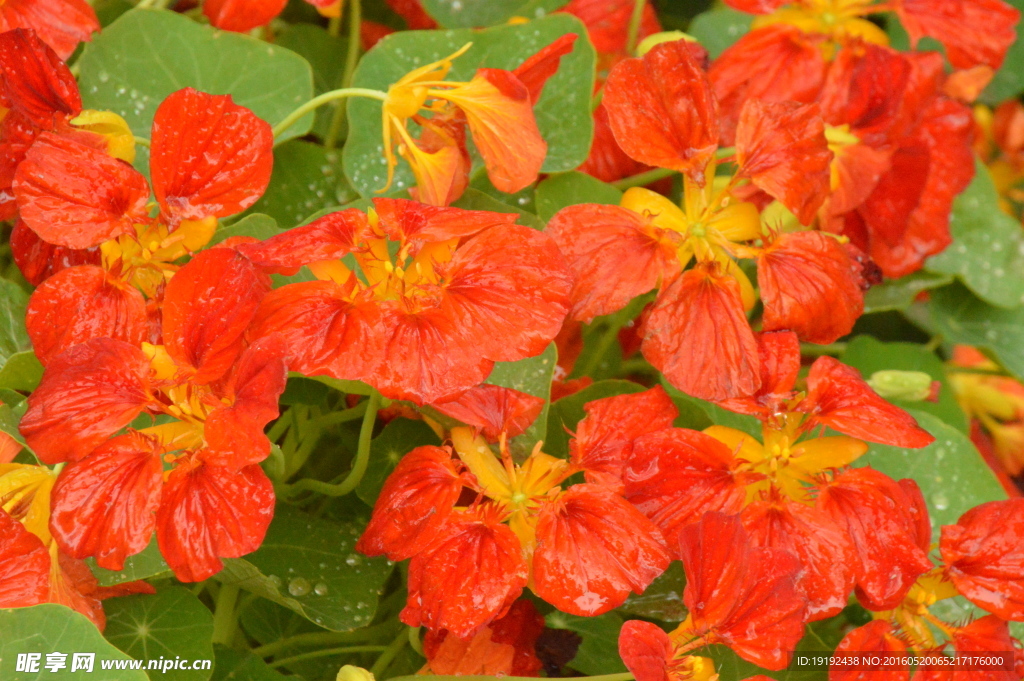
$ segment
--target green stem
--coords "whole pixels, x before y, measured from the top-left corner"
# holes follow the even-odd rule
[[[214,625],[212,639],[213,643],[220,643],[224,645],[231,645],[237,624],[236,610],[235,606],[240,590],[238,586],[222,584],[217,596],[213,620]]]
[[[359,485],[368,467],[371,441],[373,429],[376,421],[376,416],[383,398],[378,391],[374,390],[369,397],[360,431],[356,455],[349,473],[340,483],[333,484],[309,478],[300,480],[291,485],[281,485],[281,492],[290,496],[305,490],[315,491],[328,496],[339,497],[350,493]]]
[[[323,93],[299,107],[273,128],[272,133],[276,139],[286,130],[307,114],[328,103],[349,97],[364,97],[386,102],[387,97],[386,93],[376,90],[364,88],[344,88]]]
[[[340,86],[345,89],[351,87],[355,68],[358,61],[360,44],[361,10],[361,0],[350,0],[348,40],[345,65]],[[325,142],[325,148],[331,149],[335,147],[342,127],[347,115],[347,108],[339,102],[335,104],[335,108]]]
[[[928,343],[924,346],[924,350],[929,353],[934,353],[942,344],[944,339],[941,334],[937,334],[931,338]]]
[[[801,345],[801,354],[811,356],[820,356],[824,355],[837,356],[846,351],[847,344],[843,342],[822,345],[803,343]]]
[[[627,38],[627,52],[630,56],[634,55],[637,46],[642,19],[647,0],[634,0],[634,4],[628,27]]]
[[[340,411],[332,412],[308,421],[308,426],[320,429],[324,429],[331,426],[355,420],[363,417],[367,408],[367,402],[362,402],[354,407]]]
[[[138,136],[134,136],[134,142],[139,145],[149,148],[151,147],[150,139]]]
[[[676,171],[668,169],[656,168],[651,170],[618,180],[610,184],[616,188],[622,190],[638,186],[644,186],[653,182],[673,175]]]
[[[397,655],[409,642],[409,637],[407,632],[403,629],[398,635],[384,650],[378,658],[370,670],[371,674],[375,677],[382,675]]]
[[[328,24],[328,33],[333,37],[338,37],[340,33],[340,29],[342,20],[341,14],[339,12],[339,16],[330,18]]]
[[[260,657],[267,658],[294,647],[305,646],[326,646],[371,640],[382,630],[392,628],[388,626],[378,625],[350,632],[313,632],[296,635],[278,640],[252,649],[251,652]]]
[[[277,667],[284,666],[291,663],[326,656],[349,653],[370,652],[377,652],[386,651],[385,646],[375,645],[365,645],[361,646],[350,646],[313,651],[274,661],[268,664],[269,667]]]

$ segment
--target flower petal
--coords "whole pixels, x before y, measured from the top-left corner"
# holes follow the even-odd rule
[[[154,192],[164,214],[176,220],[200,220],[210,216],[225,217],[242,212],[258,200],[269,183],[273,163],[271,126],[244,107],[234,104],[230,95],[211,95],[188,88],[170,94],[158,107],[153,122],[150,166]]]
[[[573,33],[569,33],[559,37],[530,57],[513,70],[513,74],[526,86],[530,94],[531,104],[536,105],[540,98],[547,80],[557,72],[562,57],[571,53],[579,36]]]
[[[207,0],[203,4],[203,14],[208,17],[212,25],[222,30],[246,33],[258,27],[265,25],[281,13],[287,4],[287,0]]]
[[[936,38],[945,48],[950,63],[957,69],[966,69],[982,64],[998,69],[1002,63],[1007,51],[1017,37],[1014,29],[1020,17],[1019,11],[1007,3],[1000,0],[896,0],[894,9],[911,38],[912,47],[924,36]]]
[[[65,468],[53,488],[50,529],[62,550],[75,558],[96,557],[98,565],[110,570],[122,570],[126,557],[139,553],[147,546],[155,528],[155,514],[159,505],[163,466],[162,462],[163,448],[158,440],[135,430],[105,442],[86,458]]]
[[[43,240],[56,245],[79,249],[89,248],[120,235],[134,233],[134,224],[148,219],[145,208],[149,195],[149,188],[144,177],[129,165],[108,155],[105,150],[106,144],[102,137],[88,132],[77,132],[58,135],[46,132],[39,135],[15,173],[14,187],[20,216]]]
[[[7,608],[25,607],[46,602],[49,590],[50,554],[40,539],[26,530],[24,526],[5,512],[0,509],[0,607]]]
[[[46,130],[52,130],[61,122],[82,112],[82,104],[75,78],[53,50],[48,46],[30,29],[19,28],[0,34],[0,80],[3,96],[7,106],[26,117],[34,126]]]
[[[675,653],[673,645],[668,635],[659,627],[652,623],[638,620],[630,620],[624,623],[619,633],[618,644],[618,651],[623,662],[637,681],[665,681],[671,678],[668,672],[669,665]]]
[[[440,207],[403,199],[376,198],[373,203],[383,228],[391,239],[404,243],[410,241],[418,246],[432,242],[438,242],[471,236],[491,227],[511,225],[518,219],[518,214],[468,210],[451,207]]]
[[[510,439],[521,434],[538,418],[546,403],[544,399],[515,390],[495,385],[485,384],[470,389],[455,399],[431,404],[434,409],[480,431],[489,442],[497,442],[503,432]]]
[[[69,249],[45,242],[21,220],[17,220],[10,234],[10,244],[13,259],[29,283],[38,287],[49,277],[63,270],[80,265],[100,265],[101,257],[98,249]]]
[[[140,349],[122,341],[100,338],[72,347],[51,360],[38,387],[28,398],[28,409],[20,423],[20,429],[29,445],[45,464],[80,460],[110,436],[138,416],[151,399],[148,380],[150,363]]]
[[[889,621],[880,618],[847,633],[837,647],[835,653],[839,658],[848,653],[851,657],[850,669],[837,664],[829,671],[829,681],[907,681],[909,674],[909,661],[907,668],[901,669],[887,664],[885,669],[864,669],[857,658],[870,653],[880,653],[892,658],[907,651],[907,647]]]
[[[356,209],[347,209],[331,213],[315,220],[308,224],[293,228],[262,241],[239,245],[238,250],[262,268],[290,275],[303,266],[315,262],[340,259],[355,249],[356,245],[368,235],[369,225],[365,213]]]
[[[537,519],[532,588],[538,595],[564,612],[579,616],[597,616],[621,605],[631,591],[639,594],[669,566],[670,558],[660,532],[650,521],[619,495],[599,485],[579,484],[542,506]]]
[[[58,57],[65,60],[69,58],[81,42],[90,40],[92,33],[100,30],[100,24],[92,7],[84,0],[6,0],[0,7],[0,32],[18,28],[28,28],[34,30],[42,40],[54,50]]]

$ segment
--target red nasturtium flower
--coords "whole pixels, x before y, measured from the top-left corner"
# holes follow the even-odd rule
[[[411,192],[416,199],[430,205],[447,206],[461,196],[468,184],[471,161],[466,143],[466,127],[471,132],[474,144],[482,156],[491,182],[499,190],[508,193],[520,191],[537,179],[548,148],[538,130],[533,111],[547,81],[557,70],[561,57],[572,51],[577,35],[567,33],[512,70],[480,68],[469,82],[444,81],[452,65],[452,61],[470,49],[471,43],[445,58],[414,70],[389,87],[382,109],[383,149],[388,169],[387,183],[380,191],[386,191],[392,184],[397,153],[408,162],[418,185]],[[422,127],[420,138],[413,138],[407,128],[410,119]],[[427,118],[421,112],[433,114]]]
[[[28,29],[35,32],[57,55],[61,59],[69,58],[81,42],[90,40],[93,33],[100,30],[100,23],[92,7],[84,0],[6,0],[0,7],[0,33],[17,29]]]
[[[150,187],[141,173],[95,144],[104,139],[87,131],[41,132],[18,167],[13,185],[21,220],[45,242],[67,249],[99,248],[100,264],[78,265],[56,272],[34,291],[28,307],[26,325],[37,354],[44,365],[63,350],[92,338],[109,337],[137,345],[144,341],[159,342],[159,318],[151,319],[146,300],[157,301],[179,265],[175,261],[207,245],[217,226],[217,218],[235,214],[254,204],[268,184],[273,163],[270,125],[231,101],[231,96],[211,95],[187,88],[171,94],[157,109],[153,125],[150,170],[159,216],[150,218]]]
[[[247,347],[243,335],[271,282],[246,258],[229,248],[214,248],[196,255],[168,284],[163,303],[162,345],[137,345],[102,337],[75,346],[51,359],[20,426],[29,444],[44,463],[68,462],[54,486],[50,529],[61,548],[76,558],[95,556],[100,567],[121,570],[125,558],[144,549],[155,529],[163,556],[181,581],[201,581],[221,569],[220,557],[244,555],[259,546],[273,513],[273,486],[258,465],[271,451],[262,428],[279,414],[277,401],[287,379],[282,346],[272,337]],[[144,413],[171,418],[165,423],[114,435]]]
[[[634,160],[684,172],[684,199],[681,207],[647,189],[633,188],[625,193],[620,206],[584,204],[563,209],[549,223],[547,231],[556,239],[575,274],[572,317],[584,321],[618,310],[639,294],[657,287],[661,291],[645,321],[642,352],[674,385],[695,396],[715,400],[752,394],[760,387],[756,342],[745,312],[756,302],[755,289],[735,259],[757,259],[765,330],[792,328],[812,342],[831,342],[849,331],[863,308],[861,267],[836,238],[813,232],[781,234],[762,229],[757,205],[736,198],[736,190],[744,181],[777,198],[808,223],[826,197],[831,157],[817,107],[785,103],[767,104],[753,99],[744,107],[736,143],[737,173],[730,178],[715,178],[718,120],[710,85],[684,40],[657,45],[642,58],[622,61],[610,75],[604,100],[617,141]]]
[[[261,266],[290,275],[307,264],[319,280],[285,285],[266,297],[254,322],[253,337],[280,333],[288,347],[292,369],[307,374],[368,382],[386,397],[428,403],[450,398],[484,381],[496,361],[512,361],[539,354],[557,334],[568,307],[570,276],[554,243],[544,234],[513,223],[517,215],[436,207],[405,200],[377,199],[369,212],[349,209],[333,213],[259,243],[238,247]],[[341,260],[350,254],[360,270],[356,274]]]
[[[535,398],[519,395],[499,403],[472,395],[464,400],[478,416],[489,410],[485,430],[499,431],[500,459],[488,446],[485,438],[462,426],[451,430],[449,447],[420,446],[405,456],[385,483],[369,525],[356,547],[368,555],[387,554],[393,561],[410,558],[409,599],[401,619],[411,625],[446,630],[458,637],[469,638],[490,621],[502,617],[526,586],[562,611],[581,616],[599,615],[620,605],[631,591],[640,593],[668,566],[669,556],[658,529],[612,488],[591,479],[564,489],[560,485],[576,472],[587,470],[587,448],[577,449],[569,460],[552,457],[537,447],[521,466],[514,463],[505,441],[516,433],[516,415]],[[638,427],[628,419],[618,424],[627,430]]]
[[[142,580],[110,588],[100,588],[97,579],[83,561],[73,558],[60,550],[49,530],[51,492],[57,475],[47,467],[21,464],[2,464],[0,468],[0,608],[21,607],[50,602],[63,604],[89,617],[102,630],[106,618],[100,601],[106,598],[133,593],[156,593],[152,586]]]
[[[691,654],[696,650],[710,644],[726,644],[741,657],[767,669],[783,669],[789,662],[789,658],[804,630],[806,601],[798,586],[800,563],[795,555],[783,549],[758,546],[747,533],[739,517],[710,511],[695,523],[680,530],[678,544],[687,580],[683,600],[689,611],[687,618],[670,635],[648,622],[628,621],[619,635],[619,649],[622,659],[638,681],[710,681],[717,677],[712,660]]]
[[[513,603],[505,615],[483,627],[469,640],[449,634],[446,630],[428,630],[423,641],[423,652],[428,662],[419,673],[447,675],[536,676],[543,667],[535,652],[536,643],[545,627],[545,619],[538,613],[531,600],[521,599]]]
[[[203,0],[203,13],[214,27],[224,30],[245,33],[267,24],[281,13],[287,4],[287,0]],[[338,17],[344,0],[305,0],[322,15],[328,17]]]

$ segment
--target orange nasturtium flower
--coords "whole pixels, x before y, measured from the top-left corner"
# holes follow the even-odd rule
[[[287,381],[283,348],[274,337],[247,346],[244,334],[264,294],[271,288],[269,278],[233,249],[220,247],[200,252],[169,281],[163,303],[162,346],[143,343],[141,348],[117,339],[96,338],[70,348],[51,360],[19,426],[31,448],[46,463],[68,462],[54,485],[51,530],[62,550],[77,558],[95,556],[99,566],[120,571],[126,557],[145,549],[154,530],[166,561],[182,581],[200,581],[221,570],[220,556],[236,557],[257,549],[273,514],[274,489],[259,465],[272,448],[262,428],[278,415],[278,399]],[[130,426],[142,414],[164,417],[158,425],[136,429]]]
[[[514,463],[505,442],[523,425],[518,416],[540,399],[512,391],[508,399],[494,400],[487,389],[475,389],[459,399],[461,413],[485,414],[483,432],[498,432],[499,456],[492,451],[485,437],[468,427],[453,427],[447,447],[421,446],[405,456],[385,483],[369,525],[356,547],[368,555],[387,554],[393,561],[410,558],[408,603],[400,618],[410,625],[446,630],[460,638],[470,638],[482,627],[504,615],[526,586],[562,611],[581,616],[599,615],[620,605],[631,592],[640,593],[669,565],[669,555],[659,530],[622,497],[615,485],[607,485],[589,475],[584,483],[561,487],[571,475],[588,469],[587,452],[621,455],[630,438],[651,425],[645,421],[609,410],[609,420],[599,427],[610,439],[574,440],[572,457],[567,460],[547,455],[538,445],[522,464]]]
[[[382,108],[383,150],[388,169],[387,184],[379,191],[384,193],[391,185],[397,161],[396,153],[408,162],[416,178],[417,186],[412,192],[415,199],[431,205],[446,206],[459,198],[468,184],[471,161],[466,143],[466,127],[471,132],[474,144],[482,156],[491,182],[500,191],[515,194],[536,180],[548,149],[538,130],[533,111],[547,80],[557,70],[561,57],[571,52],[577,36],[567,33],[512,70],[480,68],[469,82],[445,81],[454,60],[471,48],[471,43],[445,58],[415,69],[390,86]],[[408,129],[410,119],[423,129],[418,139]]]
[[[92,338],[109,337],[133,344],[160,339],[151,329],[160,325],[155,306],[181,258],[203,247],[212,238],[218,218],[236,214],[256,202],[269,182],[273,159],[271,127],[227,96],[207,94],[188,88],[173,93],[159,106],[154,117],[150,166],[155,206],[149,204],[150,183],[128,163],[134,156],[134,140],[123,120],[107,112],[82,111],[76,84],[66,66],[29,34],[14,32],[0,36],[0,64],[12,110],[34,125],[24,137],[9,138],[5,118],[2,143],[21,150],[22,157],[12,157],[13,189],[20,221],[12,237],[12,249],[19,265],[39,283],[28,305],[26,325],[35,350],[43,364],[67,348]],[[153,207],[159,207],[158,217],[149,217]]]
[[[22,29],[32,31],[62,59],[69,58],[81,42],[90,40],[93,33],[100,30],[100,23],[91,5],[85,0],[6,0],[0,6],[0,32]]]
[[[604,100],[614,136],[624,151],[639,162],[684,172],[684,194],[681,207],[644,188],[626,191],[619,206],[585,204],[567,207],[554,216],[547,227],[575,272],[572,318],[584,321],[616,311],[638,295],[658,287],[660,292],[644,323],[643,355],[674,385],[694,396],[714,400],[753,394],[760,386],[756,342],[745,312],[756,303],[755,289],[735,259],[757,259],[765,330],[794,329],[806,340],[825,344],[849,332],[863,308],[860,267],[837,238],[814,232],[779,234],[762,230],[758,206],[740,197],[753,187],[778,199],[807,224],[827,197],[831,157],[818,107],[750,100],[743,110],[736,141],[736,173],[729,177],[715,177],[719,124],[712,88],[685,40],[657,45],[642,58],[619,62],[608,79]]]
[[[22,464],[0,464],[0,608],[29,606],[41,603],[60,603],[76,610],[90,618],[101,630],[105,625],[105,615],[100,601],[106,598],[133,593],[156,593],[152,586],[142,581],[131,582],[110,588],[99,587],[97,579],[83,561],[72,557],[60,549],[49,528],[51,496],[56,474],[47,467]]]
[[[436,207],[401,199],[376,199],[368,212],[351,209],[336,212],[261,242],[238,247],[263,268],[291,275],[307,264],[318,280],[285,285],[268,294],[255,319],[251,337],[280,334],[287,345],[291,369],[306,374],[365,381],[387,397],[426,403],[450,398],[484,381],[496,361],[513,361],[540,354],[559,331],[568,308],[570,275],[554,243],[543,233],[514,223],[517,215]]]

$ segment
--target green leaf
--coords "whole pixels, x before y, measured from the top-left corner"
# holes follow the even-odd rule
[[[288,378],[286,387],[279,400],[281,405],[293,405],[297,404],[310,405],[319,405],[326,399],[331,389],[324,383],[300,376]]]
[[[307,217],[322,210],[346,203],[356,197],[345,182],[340,165],[340,153],[305,141],[294,140],[274,148],[274,168],[270,183],[262,198],[250,210],[259,213],[265,213],[282,225],[290,227],[304,222]]]
[[[261,213],[253,213],[227,226],[218,228],[208,246],[213,246],[233,237],[244,236],[264,240],[281,232],[274,218]]]
[[[953,281],[953,276],[946,274],[929,272],[922,270],[912,274],[874,286],[865,295],[865,314],[894,310],[903,310],[911,305],[918,294],[924,291],[944,286]]]
[[[1,399],[5,402],[0,405],[0,430],[13,438],[23,446],[26,446],[24,438],[21,434],[19,428],[20,420],[27,409],[27,403],[23,400],[17,403],[8,402],[10,396],[4,395]]]
[[[569,0],[423,0],[423,8],[444,28],[471,28],[500,25],[506,22],[514,16],[537,17],[564,6]]]
[[[716,59],[729,47],[750,30],[754,17],[749,14],[725,7],[704,12],[695,17],[687,31],[692,36],[706,49],[712,59]]]
[[[1024,307],[1011,310],[987,305],[976,298],[962,286],[956,284],[932,292],[928,305],[929,318],[937,330],[947,342],[970,345],[988,350],[1003,367],[1018,378],[1024,380],[1024,353],[1020,352],[1024,345]]]
[[[43,368],[33,350],[16,353],[7,358],[0,372],[0,387],[13,390],[30,391],[37,387],[42,377]]]
[[[157,594],[138,594],[104,601],[107,623],[104,633],[106,639],[137,660],[156,660],[161,657],[171,661],[178,657],[195,660],[213,660],[213,649],[211,639],[213,632],[213,615],[187,588],[172,586],[160,590]],[[161,677],[172,681],[203,681],[211,676],[213,668],[204,670],[161,669]]]
[[[592,384],[575,393],[562,398],[552,403],[548,414],[547,437],[544,448],[545,453],[564,458],[568,457],[570,436],[566,429],[575,431],[578,424],[585,416],[584,407],[586,403],[599,399],[618,395],[638,393],[646,389],[641,385],[627,380],[604,380]]]
[[[481,210],[502,213],[515,213],[519,215],[517,222],[522,225],[538,230],[543,230],[544,224],[536,215],[498,200],[476,189],[468,188],[460,198],[451,205],[468,210]]]
[[[431,428],[423,421],[400,418],[393,420],[386,425],[378,436],[371,441],[370,459],[371,463],[356,490],[356,495],[369,506],[373,507],[387,478],[404,455],[417,447],[427,445],[441,445],[440,440]]]
[[[627,671],[618,654],[618,640],[619,632],[624,622],[621,616],[614,612],[595,617],[579,617],[556,611],[546,615],[546,623],[548,627],[556,629],[568,629],[580,635],[582,639],[575,658],[567,665],[586,675],[598,675]]]
[[[667,570],[652,582],[641,595],[631,594],[618,610],[624,613],[669,622],[679,622],[686,618],[687,610],[683,604],[682,597],[686,583],[686,579],[681,562],[676,561],[670,564]]]
[[[65,606],[56,604],[44,604],[31,607],[0,610],[0,676],[7,681],[28,681],[58,678],[86,681],[93,679],[109,679],[117,681],[148,681],[149,677],[144,671],[119,670],[116,675],[100,673],[102,661],[131,660],[128,656],[106,641],[93,623],[83,615]],[[18,654],[42,654],[38,673],[16,672],[15,667]],[[73,653],[95,653],[93,672],[78,670],[72,674]],[[66,653],[66,667],[56,674],[45,668],[46,653]]]
[[[933,541],[938,541],[941,525],[954,523],[967,510],[987,501],[1006,499],[1006,494],[997,479],[966,435],[931,414],[922,411],[908,410],[921,426],[937,439],[934,443],[922,449],[908,449],[884,445],[872,444],[868,452],[856,462],[856,466],[871,466],[895,479],[912,478],[918,483],[928,507],[933,529]]]
[[[260,658],[249,651],[240,651],[218,644],[214,646],[215,660],[214,670],[210,681],[285,681],[293,677],[287,677],[279,673],[270,667]]]
[[[332,36],[323,28],[310,23],[286,23],[275,37],[275,44],[293,51],[306,59],[312,68],[315,96],[341,87],[347,49],[347,39],[340,37]],[[317,111],[313,132],[322,139],[326,139],[335,110],[334,106],[321,106]]]
[[[614,187],[582,172],[573,171],[550,176],[539,184],[536,191],[536,204],[538,215],[546,223],[559,211],[567,206],[588,203],[619,205],[623,193]]]
[[[81,70],[80,88],[85,108],[114,111],[124,117],[135,134],[148,137],[155,109],[171,93],[186,87],[214,94],[230,94],[236,103],[248,108],[271,125],[277,124],[300,105],[312,98],[313,80],[309,64],[290,50],[237,33],[217,31],[213,27],[197,23],[183,15],[163,10],[135,9],[124,14],[87,44],[77,65]],[[279,140],[306,135],[314,121],[310,113],[282,134]]]
[[[985,103],[994,105],[1016,97],[1024,91],[1024,40],[1020,40],[1024,33],[1024,15],[1016,27],[1018,39],[1012,44],[1007,52],[1002,65],[980,98]],[[1024,13],[1024,0],[1005,0],[1012,5]]]
[[[943,363],[935,354],[926,350],[923,346],[913,343],[883,343],[870,336],[858,336],[849,342],[840,360],[859,370],[866,381],[874,372],[885,370],[918,371],[926,373],[940,383],[938,402],[890,400],[893,404],[904,409],[914,409],[931,413],[965,434],[969,432],[968,421],[958,403],[954,392],[946,377]]]
[[[309,515],[280,502],[263,544],[258,550],[242,559],[225,559],[225,569],[216,576],[223,583],[236,585],[291,609],[324,628],[334,631],[348,631],[366,626],[373,618],[384,583],[391,572],[393,566],[383,558],[367,558],[354,551],[354,545],[365,524],[353,522],[341,523]]]
[[[496,362],[486,383],[513,389],[545,400],[544,408],[530,427],[522,434],[511,440],[510,447],[513,454],[521,457],[529,454],[537,442],[545,439],[547,431],[548,412],[550,407],[550,392],[553,373],[557,363],[557,349],[553,342],[539,355],[514,362]]]
[[[374,391],[372,387],[360,381],[341,379],[337,379],[327,376],[310,376],[305,378],[322,383],[345,394],[364,395],[369,395]],[[303,375],[296,372],[289,372],[289,378],[304,377]]]
[[[570,33],[586,36],[586,29],[578,19],[566,14],[556,14],[522,24],[501,26],[480,31],[462,30],[423,32],[401,32],[387,36],[363,57],[355,73],[353,86],[384,90],[414,69],[450,55],[471,41],[474,46],[456,60],[446,80],[453,82],[469,81],[477,69],[483,67],[512,69],[562,35]],[[547,173],[571,170],[581,164],[589,153],[593,127],[590,106],[594,77],[594,51],[588,40],[580,38],[571,54],[562,58],[558,72],[548,81],[541,98],[534,108],[539,130],[549,146],[542,170]],[[387,170],[382,151],[381,102],[364,98],[351,98],[348,103],[349,136],[343,154],[345,172],[352,186],[365,197],[375,196],[386,184]],[[397,166],[392,191],[404,190],[415,183],[408,165],[403,161]]]
[[[32,390],[37,386],[42,374],[42,367],[33,353],[31,343],[25,327],[25,317],[29,296],[17,283],[4,279],[0,279],[0,388],[28,391]]]
[[[687,417],[694,420],[695,425],[680,425],[680,418],[676,422],[677,427],[686,427],[694,429],[702,429],[712,424],[718,425],[735,429],[751,435],[760,443],[762,435],[761,422],[755,417],[729,411],[712,403],[687,395],[673,386],[662,375],[661,384],[673,401],[680,413],[680,417]],[[702,422],[699,417],[702,412],[707,422]]]
[[[954,241],[945,251],[927,260],[925,266],[928,271],[955,275],[980,297],[993,305],[1012,308],[1024,304],[1024,277],[1020,276],[1024,268],[1024,233],[1019,222],[1000,210],[998,194],[987,168],[979,161],[976,165],[976,175],[970,186],[955,200],[949,226]]]
[[[169,576],[172,572],[160,553],[155,534],[145,549],[139,553],[126,558],[122,571],[111,571],[97,566],[94,558],[87,558],[86,561],[101,586],[105,587],[160,576]]]

